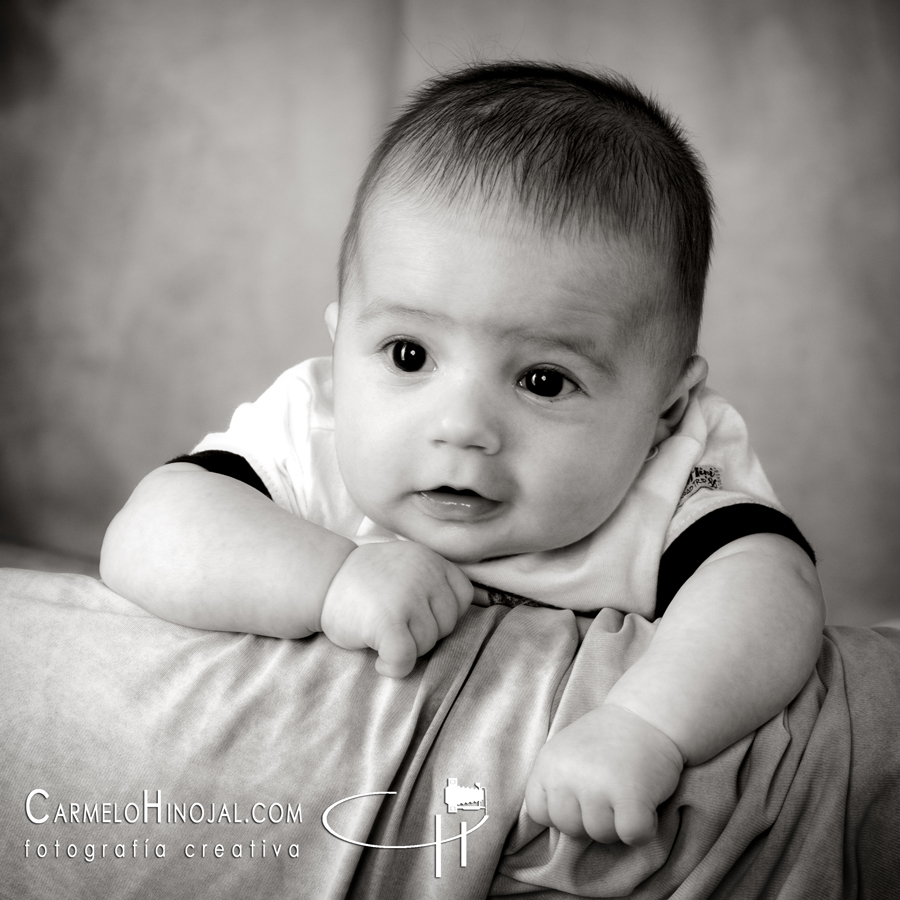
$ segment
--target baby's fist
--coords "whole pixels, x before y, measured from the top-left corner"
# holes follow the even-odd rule
[[[635,846],[647,843],[655,836],[657,825],[656,807],[674,792],[683,767],[683,758],[675,743],[659,730],[628,710],[614,705],[602,705],[563,729],[546,743],[539,754],[526,788],[526,804],[529,816],[538,823],[553,826],[573,837],[589,837],[598,842],[611,843],[619,840]]]
[[[323,603],[321,618],[321,630],[334,644],[349,649],[368,647],[378,651],[377,672],[392,677],[404,677],[411,671],[417,658],[431,650],[440,639],[450,634],[472,601],[474,590],[468,579],[458,567],[423,545],[408,541],[392,541],[362,545],[351,552],[332,581]]]

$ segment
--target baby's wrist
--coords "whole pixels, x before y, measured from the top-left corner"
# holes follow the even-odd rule
[[[330,599],[332,607],[337,601],[337,596],[341,588],[340,582],[348,562],[355,551],[359,549],[358,545],[353,545],[346,554],[332,574],[319,604],[315,621],[311,623],[311,629],[313,633],[326,633],[328,618],[331,614],[330,610],[326,612]]]
[[[652,744],[674,764],[681,768],[687,764],[687,756],[674,738],[667,733],[660,725],[652,721],[642,712],[631,708],[627,702],[621,702],[617,700],[606,700],[599,709],[628,718],[630,726],[641,729],[643,739]]]

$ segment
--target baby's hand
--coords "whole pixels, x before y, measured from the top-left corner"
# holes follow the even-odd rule
[[[683,766],[682,754],[671,739],[637,715],[616,705],[603,705],[593,710],[559,732],[545,744],[538,756],[526,789],[526,803],[529,816],[538,823],[552,826],[569,835],[577,837],[589,836],[597,842],[610,843],[620,840],[634,846],[649,842],[656,833],[657,823],[656,809],[676,788]]]
[[[393,677],[404,677],[413,669],[416,659],[433,648],[437,641],[450,633],[473,599],[474,590],[468,579],[458,567],[423,545],[405,541],[390,541],[359,546],[351,552],[332,581],[322,606],[321,629],[334,644],[347,649],[370,647],[379,653],[375,669],[381,674]]]

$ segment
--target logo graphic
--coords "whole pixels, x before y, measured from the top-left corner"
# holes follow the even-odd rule
[[[459,786],[456,778],[448,778],[448,784],[444,790],[444,800],[449,813],[455,813],[460,809],[469,810],[486,809],[484,801],[484,790],[480,783],[476,782],[474,788],[468,788],[464,786]]]
[[[410,845],[376,845],[356,840],[340,834],[329,824],[328,817],[332,810],[344,803],[364,797],[375,796],[393,796],[397,793],[393,791],[377,791],[358,794],[337,801],[329,806],[322,814],[322,824],[331,835],[345,842],[366,848],[394,850],[435,847],[435,877],[441,878],[442,861],[441,856],[443,844],[460,841],[460,867],[467,867],[467,837],[482,826],[489,818],[486,811],[484,787],[476,781],[474,788],[459,785],[456,778],[448,778],[448,783],[444,790],[444,800],[449,813],[455,813],[459,810],[485,810],[485,814],[473,828],[469,829],[465,821],[460,821],[460,833],[446,838],[442,838],[441,822],[442,818],[440,814],[434,816],[434,841]]]

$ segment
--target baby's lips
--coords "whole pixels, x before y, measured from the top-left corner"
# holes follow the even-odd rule
[[[471,488],[458,488],[447,485],[441,485],[427,491],[426,493],[446,493],[451,495],[477,497],[481,497],[485,496]]]
[[[435,518],[448,521],[474,521],[493,514],[501,506],[501,502],[485,497],[471,489],[454,489],[442,484],[439,488],[418,492],[415,496],[420,507],[428,514]]]

